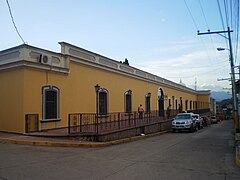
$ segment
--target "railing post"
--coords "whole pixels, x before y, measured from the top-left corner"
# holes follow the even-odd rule
[[[120,129],[120,113],[118,113],[118,129]]]
[[[98,114],[96,114],[95,118],[96,130],[97,135],[98,133]]]
[[[70,134],[70,114],[68,114],[68,134]]]
[[[130,113],[128,113],[128,127],[130,127]]]
[[[134,112],[134,127],[136,127],[136,112]]]
[[[82,114],[80,114],[80,132],[82,132]]]
[[[29,126],[28,123],[28,115],[26,113],[25,118],[25,132],[28,133]]]

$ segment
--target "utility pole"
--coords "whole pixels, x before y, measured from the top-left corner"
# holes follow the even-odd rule
[[[227,39],[228,39],[230,55],[229,57],[231,68],[231,73],[232,87],[234,106],[234,125],[236,132],[238,132],[240,128],[239,125],[240,125],[238,117],[238,102],[236,94],[236,84],[235,75],[234,64],[232,48],[231,35],[230,33],[233,32],[228,26],[227,31],[219,31],[211,32],[209,29],[208,32],[200,33],[198,30],[198,35],[216,34],[218,34],[223,37]],[[226,33],[227,33],[228,37],[227,37],[221,34]]]

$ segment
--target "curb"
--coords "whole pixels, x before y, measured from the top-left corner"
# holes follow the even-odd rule
[[[240,167],[240,163],[239,150],[239,146],[236,146],[236,160],[235,161],[237,166]]]
[[[240,133],[235,132],[235,154],[236,152],[235,158],[235,162],[238,167],[240,167],[240,148],[239,150],[240,146],[240,143],[239,145],[240,141]]]
[[[15,139],[7,138],[0,137],[0,142],[5,143],[9,143],[21,145],[43,146],[62,147],[78,147],[93,148],[104,147],[112,145],[116,145],[133,141],[139,140],[145,138],[151,137],[167,133],[168,131],[162,131],[160,132],[154,133],[142,136],[136,136],[128,138],[121,139],[112,141],[104,142],[86,143],[82,143],[77,141],[75,142],[71,142],[63,141],[59,142],[55,141],[46,141],[28,140],[19,140]],[[240,166],[240,161],[239,164]]]

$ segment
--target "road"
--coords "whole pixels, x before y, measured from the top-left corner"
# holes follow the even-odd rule
[[[167,133],[159,136],[151,137],[128,143],[100,148],[73,148],[51,147],[41,147],[0,143],[0,180],[11,179],[15,179],[19,180],[24,179],[59,179],[77,179],[120,180],[134,179],[139,180],[143,179],[186,180],[190,179],[217,180],[240,180],[240,168],[234,165],[234,159],[233,123],[229,121],[225,121],[194,133]]]

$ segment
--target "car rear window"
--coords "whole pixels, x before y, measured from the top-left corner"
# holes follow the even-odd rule
[[[197,115],[193,115],[194,118],[199,118],[199,116]]]
[[[190,114],[179,114],[181,115],[177,115],[176,118],[177,119],[190,119]]]

